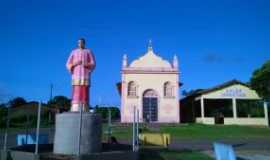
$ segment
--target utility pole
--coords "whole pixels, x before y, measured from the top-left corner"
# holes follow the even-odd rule
[[[112,134],[111,131],[111,110],[109,106],[108,108],[108,142],[110,142],[111,134]]]
[[[53,84],[51,82],[50,87],[50,100],[52,100],[53,94]]]
[[[136,108],[134,105],[133,116],[133,135],[132,144],[133,148],[132,146],[133,152],[135,152],[135,141],[136,135],[134,134],[136,134],[135,130],[135,126],[136,114]]]
[[[82,123],[83,109],[82,111],[83,106],[84,105],[80,103],[79,107],[80,105],[80,115],[79,124],[79,128],[78,143],[78,150],[77,154],[79,157],[80,153],[81,147],[80,149],[81,141],[81,135]]]
[[[40,119],[41,107],[42,103],[40,102],[39,101],[38,110],[37,124],[36,133],[36,137],[35,152],[36,156],[38,153],[39,141],[39,137],[40,123]]]
[[[135,106],[134,105],[133,118],[133,133],[132,146],[133,152],[138,151],[139,147],[139,110],[135,108],[137,107]]]
[[[25,128],[26,126],[26,144],[28,144],[28,138],[29,134],[28,136],[29,132],[29,124],[30,126],[29,121],[29,115],[28,112],[26,116],[27,120]]]
[[[6,124],[6,127],[4,139],[4,145],[3,150],[6,151],[7,149],[7,147],[8,133],[10,121],[10,112],[9,114],[10,110],[10,105],[8,105],[7,108]]]
[[[136,147],[137,145],[136,149],[138,152],[139,148],[139,109],[137,109],[137,117],[136,130]]]
[[[152,117],[152,113],[151,108],[152,110],[152,103],[151,105],[152,98],[149,98],[149,113],[150,115],[149,122],[151,125]]]

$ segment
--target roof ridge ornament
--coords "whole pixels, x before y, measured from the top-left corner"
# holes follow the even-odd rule
[[[152,40],[149,40],[148,47],[148,49],[146,53],[135,60],[132,61],[128,67],[133,68],[147,68],[148,70],[152,68],[161,68],[172,69],[172,64],[166,60],[165,60],[160,56],[155,53],[154,53],[152,45]]]
[[[173,67],[177,69],[178,69],[179,64],[177,55],[175,54],[173,58]]]
[[[122,65],[123,69],[124,68],[128,66],[128,63],[127,54],[124,54],[123,56]]]
[[[148,43],[148,53],[153,52],[152,42],[151,38]]]

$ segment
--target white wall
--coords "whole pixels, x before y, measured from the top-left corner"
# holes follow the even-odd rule
[[[224,125],[255,125],[268,126],[268,119],[266,118],[235,118],[237,119],[233,118],[224,118]],[[215,124],[215,121],[213,117],[206,117],[204,118],[196,118],[196,123],[208,124],[213,125],[211,124]]]
[[[215,125],[215,121],[213,117],[205,117],[203,118],[196,118],[196,123],[209,124],[213,125],[214,123]]]
[[[237,119],[231,118],[224,118],[224,124],[229,125],[233,124],[238,125],[261,125],[268,126],[268,120],[265,118],[235,118]]]

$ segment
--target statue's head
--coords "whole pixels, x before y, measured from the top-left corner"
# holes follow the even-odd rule
[[[80,38],[78,41],[78,46],[80,49],[84,49],[85,47],[85,45],[86,43],[84,38]]]

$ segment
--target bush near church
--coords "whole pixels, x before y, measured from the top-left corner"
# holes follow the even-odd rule
[[[64,96],[59,95],[59,96],[52,97],[54,98],[48,101],[48,106],[51,108],[59,109],[60,112],[67,111],[69,111],[71,106],[71,100],[68,98]]]
[[[6,108],[5,104],[0,104],[0,128],[4,128],[6,124],[5,121],[5,117],[7,112],[7,108]]]
[[[253,89],[257,91],[257,92],[260,96],[261,97],[265,99],[270,100],[270,60],[268,60],[258,69],[257,69],[254,71],[250,81],[250,84]]]
[[[95,112],[101,114],[103,120],[107,120],[109,115],[108,116],[109,112],[109,108],[111,111],[111,116],[112,120],[119,120],[120,118],[120,112],[119,108],[115,107],[110,107],[98,106],[99,105],[95,106]]]
[[[10,107],[9,109],[10,127],[15,128],[19,128],[32,127],[36,125],[37,115],[38,106],[38,102],[26,102],[28,103],[18,106],[14,107]],[[5,128],[6,127],[6,123],[7,115],[8,110],[5,104],[2,104],[0,108],[0,115],[1,117],[0,122],[0,126],[1,128]],[[42,125],[48,125],[48,111],[46,107],[46,104],[43,104],[43,108],[41,113],[41,117],[42,121],[41,120]]]
[[[10,101],[6,104],[12,108],[17,107],[18,107],[27,103],[27,102],[24,98],[20,97],[16,97],[16,98],[10,100]]]
[[[34,127],[36,124],[37,116],[38,102],[34,101],[28,102],[23,98],[21,97],[17,97],[13,99],[6,103],[0,104],[0,127],[2,128],[6,128],[7,106],[11,107],[10,108],[9,112],[10,120],[10,127],[21,128],[25,128],[26,126],[30,127]],[[51,125],[54,121],[54,117],[55,113],[66,111],[69,111],[70,107],[70,99],[64,96],[55,96],[53,99],[48,102],[48,104],[42,104],[41,117],[41,125],[43,126],[47,126]]]

